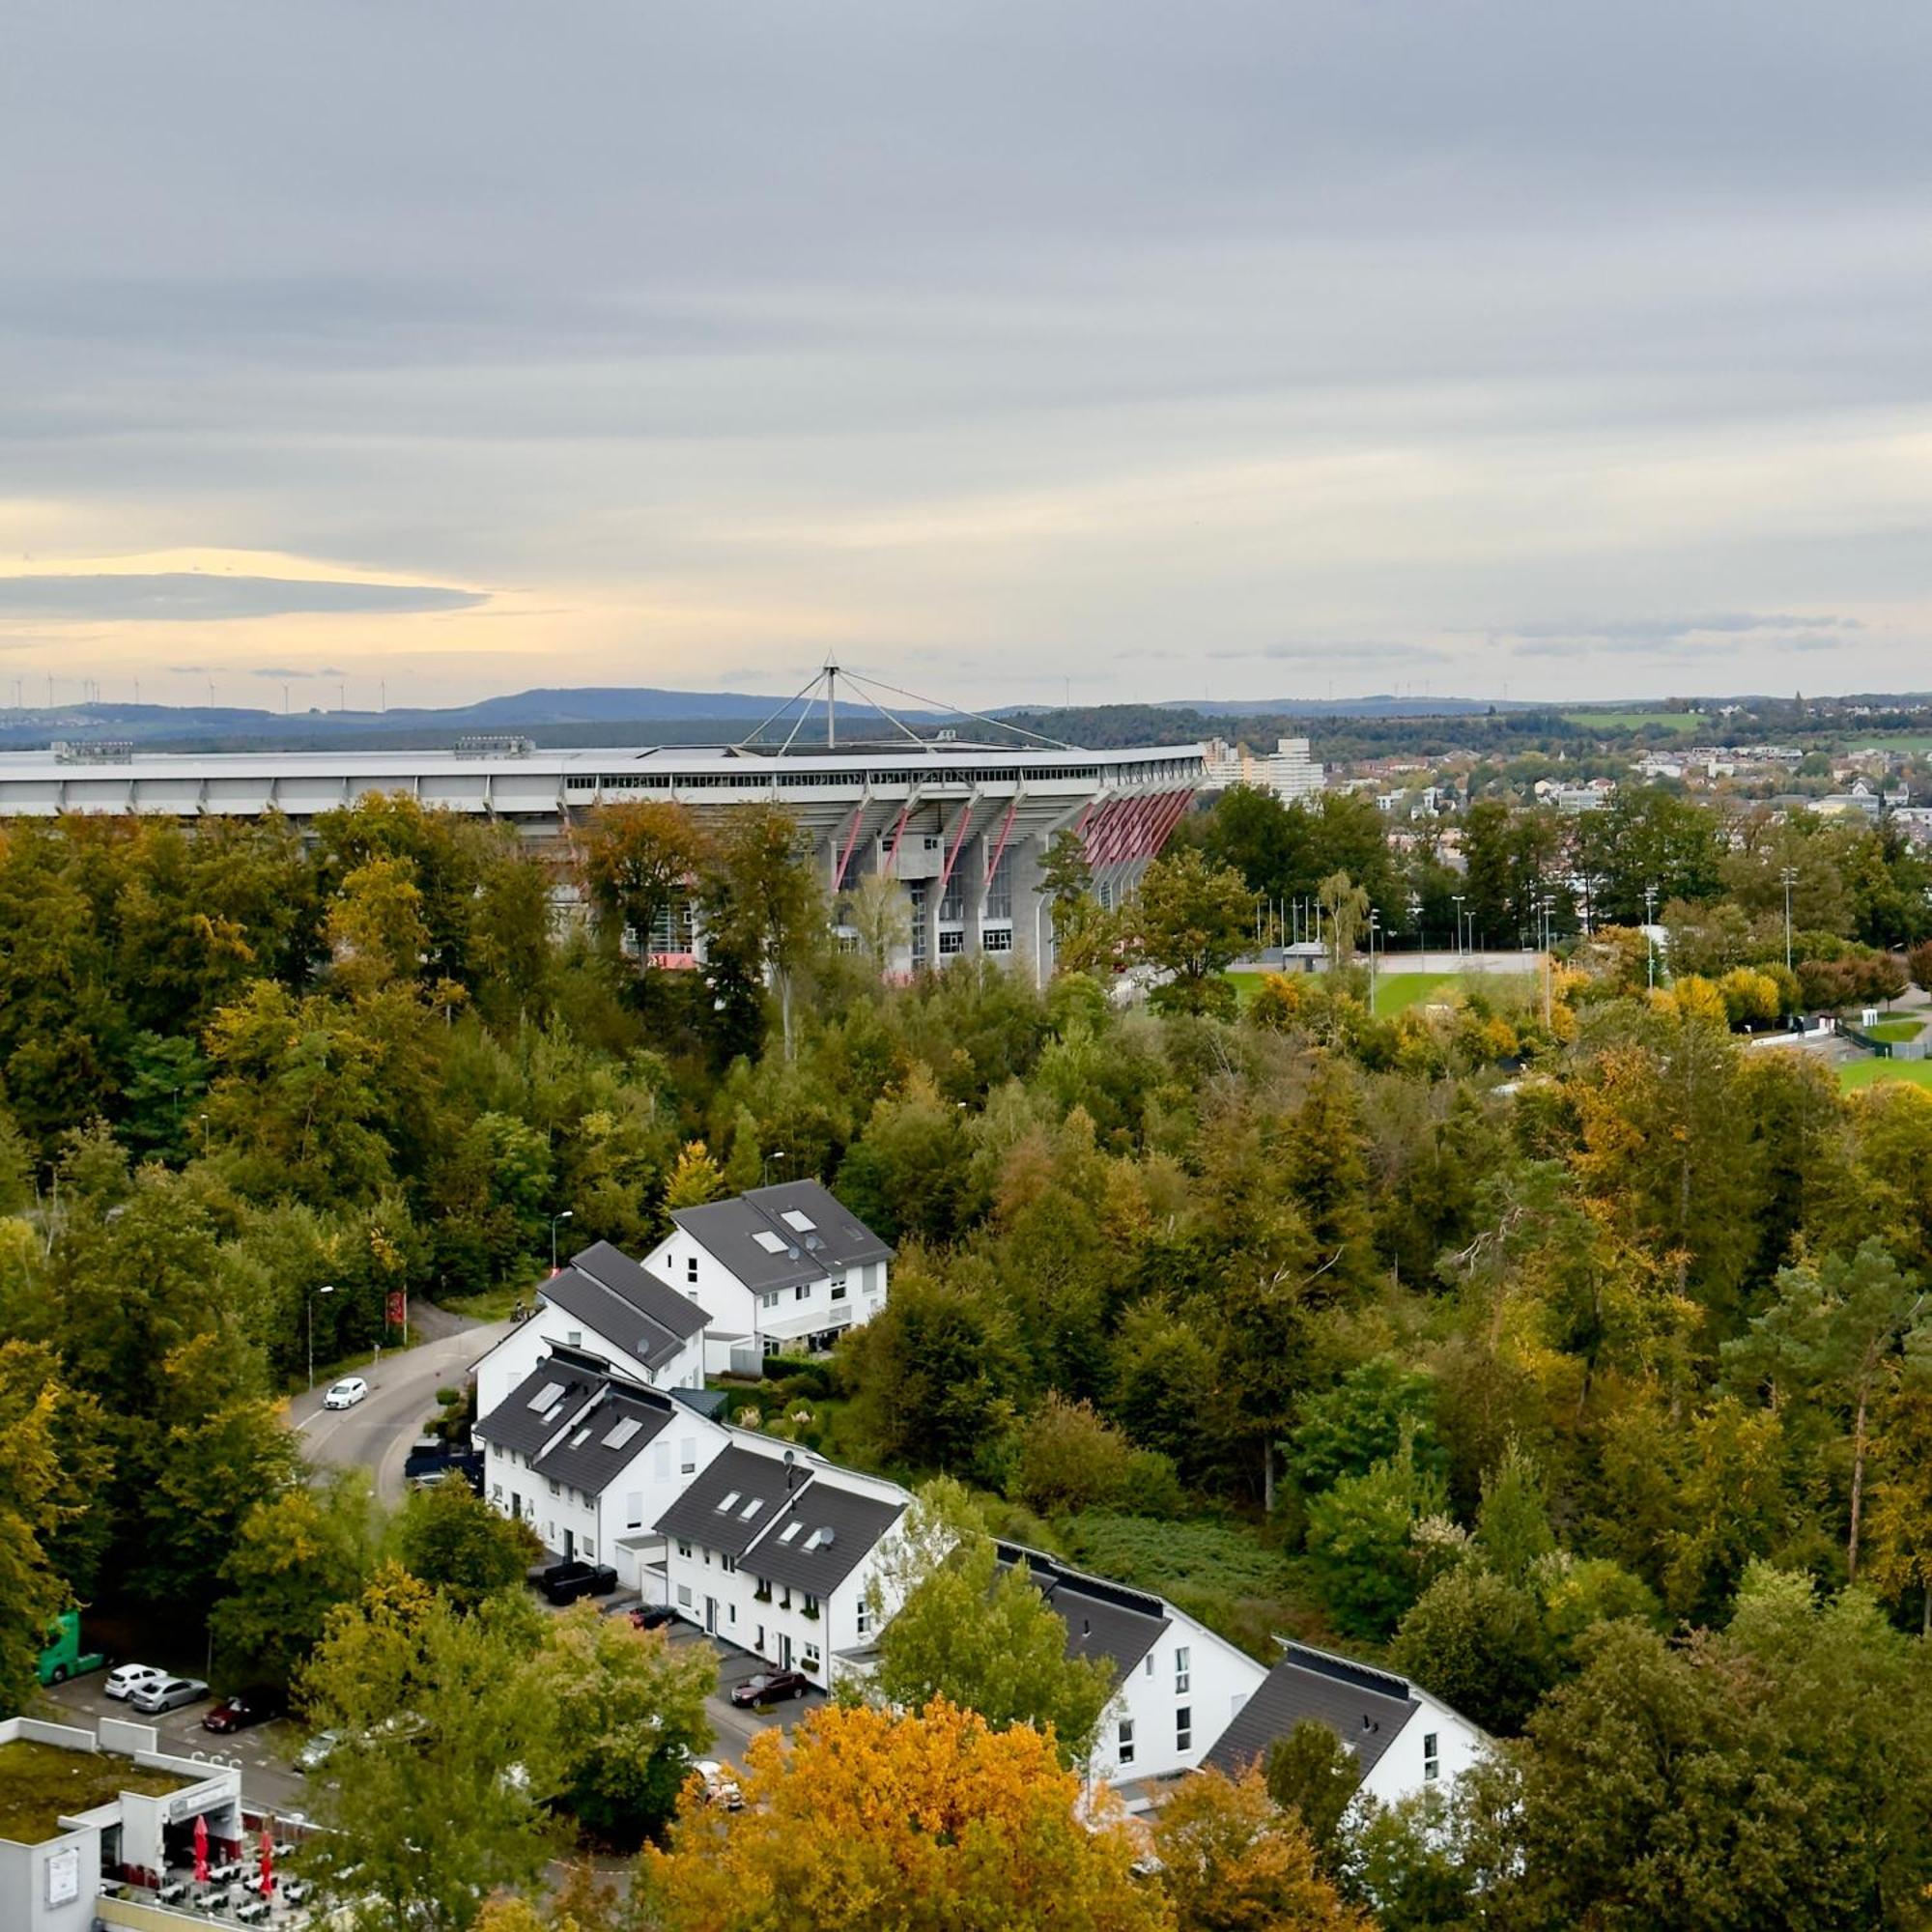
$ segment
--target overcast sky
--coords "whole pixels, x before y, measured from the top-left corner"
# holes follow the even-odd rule
[[[793,689],[832,646],[857,668],[959,701],[1349,696],[1396,689],[1511,697],[1932,687],[1932,8],[1901,4],[1219,0],[11,0],[0,40],[0,699],[58,693],[261,703],[453,701],[539,683]]]

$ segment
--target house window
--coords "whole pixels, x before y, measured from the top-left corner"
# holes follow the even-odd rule
[[[1133,1763],[1135,1754],[1134,1734],[1134,1721],[1130,1717],[1119,1719],[1117,1759],[1120,1766],[1124,1767]]]
[[[802,1284],[794,1288],[794,1300],[801,1302],[807,1300],[810,1294],[810,1285]]]
[[[964,933],[956,928],[941,929],[938,935],[938,952],[941,956],[956,955],[962,952],[964,945]]]
[[[697,1258],[695,1254],[687,1258],[687,1284],[696,1285],[698,1279],[698,1263]]]
[[[690,1559],[693,1554],[693,1547],[687,1540],[679,1539],[677,1543],[677,1553],[681,1558]]]
[[[1178,1751],[1185,1752],[1191,1749],[1192,1731],[1190,1707],[1179,1707],[1176,1716],[1176,1747]]]
[[[818,1611],[818,1601],[815,1596],[810,1593],[806,1593],[803,1598],[803,1607],[806,1614],[810,1616]]]
[[[781,1295],[779,1292],[762,1293],[759,1298],[762,1307],[769,1311],[777,1309],[780,1303]]]
[[[808,1641],[803,1644],[803,1667],[808,1671],[815,1671],[820,1665],[820,1648],[816,1642]]]
[[[596,1558],[595,1543],[587,1538],[581,1546],[582,1555],[586,1562],[595,1562]]]
[[[1012,930],[1009,927],[993,927],[983,931],[981,935],[981,950],[988,952],[1010,952],[1012,949]]]
[[[735,1560],[729,1554],[721,1554],[720,1560],[722,1569],[726,1574],[734,1574],[737,1567]]]
[[[862,1595],[856,1607],[856,1632],[862,1637],[869,1634],[871,1618],[871,1611],[868,1598]]]
[[[626,1501],[626,1527],[632,1529],[641,1528],[643,1514],[643,1497],[641,1492],[627,1492]]]
[[[693,1596],[690,1586],[684,1585],[678,1585],[676,1593],[678,1603],[680,1606],[687,1608],[691,1607],[693,1604]]]
[[[582,1329],[573,1329],[568,1331],[567,1338],[567,1345],[574,1348],[582,1346]]]
[[[560,1492],[560,1485],[555,1479],[548,1479],[548,1487],[550,1495],[555,1498]]]
[[[1144,1674],[1151,1679],[1155,1671],[1155,1655],[1151,1649],[1145,1660],[1144,1666]]]
[[[1179,1646],[1175,1653],[1175,1690],[1177,1694],[1186,1694],[1190,1689],[1190,1649],[1186,1646]]]
[[[1423,1736],[1423,1775],[1426,1781],[1435,1781],[1439,1776],[1439,1762],[1438,1734],[1429,1733]]]
[[[492,1485],[492,1492],[493,1500],[498,1504],[502,1503],[503,1495],[503,1488],[499,1482]]]
[[[654,1444],[655,1456],[654,1472],[655,1480],[662,1482],[668,1481],[670,1476],[670,1443],[666,1440]]]
[[[736,1618],[736,1606],[733,1603],[732,1605],[727,1605],[727,1621],[731,1624],[735,1624]]]
[[[680,1446],[680,1472],[684,1474],[696,1473],[696,1437],[687,1437],[682,1439]]]
[[[841,1274],[832,1278],[831,1287],[831,1298],[834,1302],[847,1297],[847,1281],[845,1276]]]

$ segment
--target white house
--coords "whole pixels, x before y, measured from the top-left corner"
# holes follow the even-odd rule
[[[707,1318],[703,1308],[607,1242],[599,1242],[571,1257],[569,1264],[539,1287],[534,1313],[476,1363],[478,1415],[495,1409],[553,1348],[582,1350],[605,1359],[618,1375],[648,1386],[700,1388],[704,1385],[703,1340]]]
[[[881,1548],[912,1499],[905,1491],[882,1479],[836,1467],[813,1455],[749,1433],[733,1431],[731,1442],[657,1520],[664,1539],[668,1603],[701,1628],[779,1667],[801,1670],[826,1689],[835,1681],[841,1654],[867,1647],[876,1633],[867,1592],[875,1577],[886,1585]]]
[[[886,1303],[892,1248],[814,1180],[796,1180],[752,1190],[736,1198],[672,1211],[673,1230],[646,1258],[644,1265],[707,1310],[706,1365],[719,1373],[736,1366],[755,1373],[763,1351],[790,1347],[828,1348],[842,1330],[869,1320]]]
[[[1233,1776],[1265,1757],[1270,1746],[1307,1719],[1325,1723],[1353,1753],[1360,1778],[1359,1792],[1387,1804],[1435,1784],[1446,1789],[1470,1767],[1489,1741],[1480,1729],[1406,1678],[1297,1643],[1290,1643],[1265,1681],[1215,1741],[1206,1761]]]
[[[548,1548],[563,1558],[611,1565],[621,1585],[660,1601],[664,1545],[655,1525],[666,1510],[720,1453],[730,1432],[691,1406],[687,1392],[667,1393],[620,1375],[601,1356],[554,1345],[500,1402],[483,1409],[472,1433],[485,1451],[484,1492],[497,1507],[530,1523]]]
[[[1263,1665],[1161,1597],[1071,1570],[1057,1559],[1020,1546],[999,1544],[1002,1567],[1025,1560],[1031,1579],[1066,1625],[1068,1654],[1106,1660],[1114,1674],[1117,1694],[1100,1720],[1090,1767],[1092,1774],[1119,1784],[1167,1776],[1198,1768],[1229,1725],[1246,1707],[1268,1674]]]

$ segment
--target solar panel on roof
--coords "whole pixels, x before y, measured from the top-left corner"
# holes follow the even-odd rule
[[[555,1380],[545,1383],[529,1401],[527,1406],[533,1410],[541,1410],[547,1408],[555,1402],[564,1392],[564,1384]]]

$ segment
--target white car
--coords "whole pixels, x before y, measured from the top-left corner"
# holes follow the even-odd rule
[[[326,1393],[323,1406],[327,1409],[347,1409],[362,1402],[368,1394],[368,1384],[360,1377],[348,1377],[332,1384]]]
[[[124,1701],[148,1685],[163,1681],[168,1673],[156,1667],[136,1663],[128,1663],[117,1667],[108,1674],[103,1683],[104,1695],[112,1699]]]

